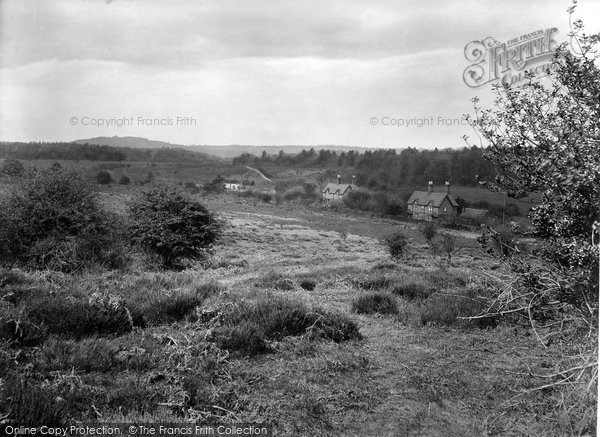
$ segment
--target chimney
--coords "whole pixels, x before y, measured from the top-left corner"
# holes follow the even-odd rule
[[[338,174],[337,177],[337,181],[338,185],[341,184],[341,175]]]
[[[446,193],[446,194],[450,194],[450,183],[449,181],[445,181]]]
[[[352,184],[355,184],[356,177],[354,174],[352,177]]]
[[[433,181],[429,181],[428,184],[428,192],[430,195],[433,191]]]

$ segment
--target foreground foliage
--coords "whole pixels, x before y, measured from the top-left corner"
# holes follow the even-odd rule
[[[102,265],[112,267],[119,264],[122,256],[116,218],[102,209],[97,201],[91,185],[81,172],[56,166],[46,170],[31,168],[20,178],[17,184],[12,186],[0,196],[0,262],[10,267],[17,263],[29,267],[39,269],[50,269],[70,272],[95,265]]]
[[[598,262],[600,247],[591,243],[594,229],[600,221],[600,71],[598,65],[598,36],[584,35],[581,20],[572,24],[571,51],[565,43],[557,49],[554,61],[557,70],[549,73],[549,80],[537,80],[532,75],[526,84],[516,89],[507,85],[500,88],[495,110],[482,110],[476,105],[476,116],[472,123],[490,145],[488,157],[498,170],[498,177],[486,184],[489,188],[507,191],[509,196],[520,198],[532,195],[539,199],[539,205],[533,208],[530,215],[536,236],[544,243],[530,252],[521,249],[502,231],[491,230],[480,239],[486,247],[500,246],[500,254],[506,256],[517,277],[516,282],[507,285],[497,300],[499,313],[521,314],[530,321],[540,341],[547,347],[554,343],[560,345],[556,360],[561,370],[547,377],[559,386],[564,387],[563,407],[568,410],[576,433],[588,433],[595,425],[595,397],[597,380]]]
[[[131,230],[132,240],[160,256],[165,267],[170,268],[180,268],[185,260],[202,259],[220,237],[222,226],[215,216],[200,203],[178,186],[165,184],[155,184],[143,191],[131,206],[131,211],[133,223]]]

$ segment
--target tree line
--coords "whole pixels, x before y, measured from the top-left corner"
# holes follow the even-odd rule
[[[65,142],[0,142],[0,158],[11,159],[33,160],[37,159],[70,160],[113,161],[127,161],[136,162],[140,161],[151,162],[194,161],[202,161],[206,159],[205,155],[200,153],[177,148],[142,149],[91,144],[77,144]]]
[[[430,179],[438,183],[448,180],[460,185],[476,185],[478,176],[484,179],[493,179],[496,175],[494,164],[484,158],[485,149],[474,146],[457,150],[449,149],[419,150],[410,147],[400,151],[393,149],[368,150],[362,153],[354,151],[342,152],[327,150],[316,151],[312,148],[296,154],[287,154],[283,150],[276,154],[267,154],[264,150],[261,156],[245,153],[233,159],[233,165],[251,165],[260,166],[271,165],[296,168],[318,168],[329,171],[326,176],[337,172],[348,178],[350,174],[356,175],[356,184],[373,189],[383,189],[411,185],[426,185]]]

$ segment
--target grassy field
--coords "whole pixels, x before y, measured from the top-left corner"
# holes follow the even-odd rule
[[[486,307],[482,298],[496,291],[508,274],[500,263],[480,252],[474,233],[456,232],[460,247],[449,267],[441,257],[433,257],[416,224],[257,202],[230,196],[205,198],[203,202],[227,223],[224,238],[207,264],[179,272],[161,272],[145,259],[123,271],[87,272],[71,275],[48,272],[20,272],[5,274],[0,283],[3,321],[20,316],[21,344],[0,347],[0,369],[12,378],[3,379],[4,402],[0,411],[17,413],[33,422],[62,423],[67,417],[95,422],[148,421],[219,423],[271,423],[278,435],[418,435],[441,436],[493,435],[569,435],[580,425],[555,408],[560,402],[559,394],[550,389],[520,393],[544,384],[544,379],[531,376],[549,371],[552,351],[541,346],[528,329],[509,320],[484,319],[475,322],[456,317],[476,315]],[[409,237],[409,248],[403,261],[392,261],[381,239],[393,231],[401,231]],[[103,202],[123,211],[127,194],[102,193]],[[99,307],[102,315],[87,332],[85,317],[67,322],[73,314],[92,314]],[[6,322],[2,338],[10,337]],[[42,324],[48,332],[38,332]]]

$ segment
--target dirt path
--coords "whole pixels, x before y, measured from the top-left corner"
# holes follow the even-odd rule
[[[248,166],[244,166],[248,169],[256,173],[264,179],[265,181],[272,182],[271,179],[270,179],[263,174],[260,170]]]

